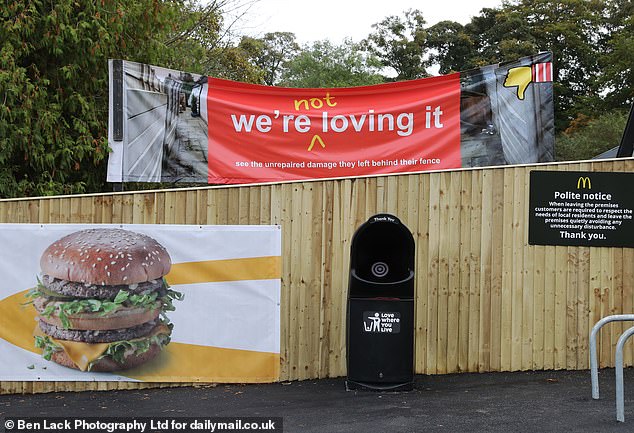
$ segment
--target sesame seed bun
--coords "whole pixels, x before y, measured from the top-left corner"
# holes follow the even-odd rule
[[[128,285],[158,279],[167,274],[171,267],[171,259],[165,248],[152,238],[146,235],[121,229],[98,228],[78,231],[70,234],[51,244],[42,254],[40,262],[42,273],[63,280],[100,285]]]

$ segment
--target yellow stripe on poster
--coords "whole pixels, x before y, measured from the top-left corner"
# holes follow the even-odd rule
[[[275,353],[229,349],[172,342],[166,346],[161,354],[154,360],[135,369],[126,371],[121,373],[127,377],[143,381],[156,382],[185,381],[190,382],[223,382],[262,383],[278,381],[280,369],[280,355]]]
[[[281,256],[267,256],[262,257],[235,259],[203,261],[179,263],[173,264],[169,273],[165,278],[170,285],[187,284],[210,282],[277,279],[281,278]]]
[[[171,342],[157,358],[135,369],[117,372],[118,375],[138,380],[158,382],[227,382],[260,383],[279,381],[280,367],[280,355],[276,353],[231,349]],[[33,328],[36,322],[36,311],[32,305],[24,305],[27,301],[26,290],[0,300],[0,338],[29,352],[40,354],[41,350],[34,346]],[[55,376],[42,379],[55,380]]]

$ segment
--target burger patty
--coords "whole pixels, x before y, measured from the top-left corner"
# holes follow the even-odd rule
[[[92,343],[108,343],[120,341],[124,341],[142,337],[148,335],[160,322],[158,319],[130,328],[96,331],[92,330],[82,330],[64,329],[47,323],[38,319],[40,329],[46,334],[56,339]]]
[[[100,285],[69,281],[58,279],[45,274],[41,281],[47,290],[66,296],[85,298],[104,299],[112,299],[122,290],[134,293],[149,293],[155,291],[159,291],[159,297],[164,296],[167,291],[163,279],[160,279],[128,285]]]

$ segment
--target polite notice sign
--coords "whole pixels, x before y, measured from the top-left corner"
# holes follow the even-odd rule
[[[634,247],[634,194],[632,190],[634,183],[634,173],[600,172],[531,171],[530,179],[529,244],[541,245],[588,246],[611,247]]]

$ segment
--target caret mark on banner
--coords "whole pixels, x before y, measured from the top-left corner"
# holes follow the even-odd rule
[[[211,78],[209,80],[207,101],[209,146],[209,183],[272,181],[296,179],[340,177],[456,168],[460,167],[460,78],[459,73],[445,76],[373,86],[335,89],[298,89],[267,87]]]

